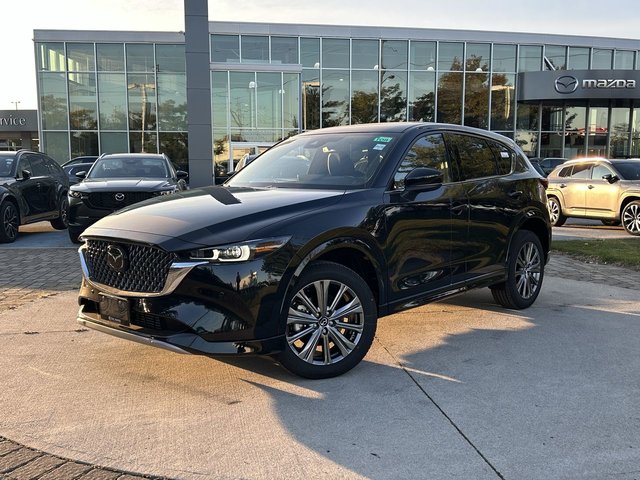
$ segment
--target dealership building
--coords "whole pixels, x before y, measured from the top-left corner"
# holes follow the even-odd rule
[[[212,171],[211,159],[232,169],[233,160],[297,133],[330,126],[376,122],[433,121],[467,125],[494,131],[514,139],[530,157],[640,156],[640,40],[526,33],[352,26],[305,25],[191,21],[187,11],[187,33],[149,32],[36,30],[34,34],[39,105],[39,134],[41,149],[62,162],[73,156],[109,152],[165,152],[181,167],[202,173]],[[204,141],[204,170],[188,141]],[[188,55],[196,37],[195,53]]]

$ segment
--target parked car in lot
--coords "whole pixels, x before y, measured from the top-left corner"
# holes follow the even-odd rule
[[[640,235],[640,159],[610,160],[602,158],[586,158],[567,162],[554,170],[548,177],[549,185],[547,190],[550,218],[553,226],[562,226],[569,217],[599,219],[606,225],[622,225],[630,235]]]
[[[92,164],[98,157],[99,156],[88,155],[84,155],[86,156],[81,156],[75,157],[62,164],[62,167],[65,167],[75,165],[82,163]]]
[[[535,157],[530,159],[532,164],[539,167],[544,173],[544,176],[548,176],[557,166],[562,164],[568,160],[565,158],[555,157],[551,157],[543,158]]]
[[[273,354],[291,372],[314,379],[340,375],[358,364],[371,346],[379,317],[475,288],[490,287],[496,301],[507,308],[524,309],[533,303],[541,290],[550,242],[550,227],[543,181],[516,144],[501,135],[466,127],[440,124],[400,123],[347,126],[314,130],[286,140],[259,156],[222,185],[187,191],[130,206],[95,223],[84,232],[80,253],[84,279],[79,294],[79,323],[124,338],[180,352],[211,355],[249,353]]]
[[[75,244],[83,230],[101,218],[115,211],[138,202],[158,196],[167,195],[186,189],[187,172],[176,171],[168,157],[164,154],[124,153],[122,154],[102,154],[92,165],[88,172],[76,172],[76,176],[84,181],[70,187],[69,192],[69,237]]]
[[[67,229],[67,215],[68,207],[67,192],[69,188],[69,183],[66,175],[56,161],[44,154],[25,150],[20,150],[15,152],[0,152],[0,242],[12,242],[16,240],[20,225],[48,220],[55,229]]]
[[[76,173],[83,172],[88,172],[93,164],[94,163],[76,163],[72,164],[61,167],[69,179],[69,184],[73,185],[82,180],[76,176]]]

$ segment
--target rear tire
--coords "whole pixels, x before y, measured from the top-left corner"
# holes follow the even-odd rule
[[[331,262],[316,262],[305,269],[291,290],[285,301],[283,311],[283,322],[285,322],[285,343],[282,351],[276,357],[285,368],[296,375],[313,379],[328,378],[343,374],[358,364],[367,353],[373,341],[377,323],[377,309],[374,297],[367,283],[355,272],[339,264]]]
[[[5,201],[0,207],[0,243],[11,243],[15,241],[17,237],[20,223],[19,213],[15,204],[10,201]]]
[[[57,230],[63,230],[68,228],[68,208],[69,204],[66,195],[60,200],[59,210],[59,214],[58,218],[50,221],[52,227]]]
[[[559,227],[563,225],[566,221],[567,217],[562,214],[562,209],[560,203],[557,198],[553,197],[549,197],[547,202],[547,206],[549,213],[550,219],[552,226]]]
[[[628,233],[635,236],[640,236],[640,201],[633,201],[626,205],[622,213],[622,222],[623,226]]]
[[[533,304],[539,293],[542,285],[544,274],[544,253],[540,240],[533,232],[526,230],[521,230],[514,235],[509,250],[509,257],[507,261],[507,279],[502,283],[491,287],[494,300],[504,307],[512,309],[524,309]]]

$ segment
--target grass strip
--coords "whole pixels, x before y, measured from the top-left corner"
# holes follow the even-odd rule
[[[640,238],[633,237],[626,239],[605,239],[583,240],[571,240],[553,241],[551,247],[553,251],[565,253],[580,260],[603,264],[613,264],[630,268],[636,270],[640,270]]]

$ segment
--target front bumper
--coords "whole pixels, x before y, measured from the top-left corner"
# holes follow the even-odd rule
[[[193,354],[217,356],[251,354],[268,354],[280,351],[284,340],[283,336],[268,339],[237,342],[208,342],[196,334],[190,333],[169,334],[164,336],[124,327],[116,323],[104,319],[99,315],[84,312],[84,306],[81,305],[77,317],[77,322],[82,326],[123,339],[181,354]]]
[[[79,293],[79,309],[77,320],[81,325],[122,338],[180,353],[191,353],[209,355],[234,355],[248,353],[271,354],[281,350],[284,342],[284,328],[279,318],[283,295],[282,277],[270,264],[288,264],[287,260],[282,261],[274,260],[274,255],[290,255],[278,252],[266,257],[236,264],[212,264],[205,261],[175,262],[168,268],[169,273],[161,291],[151,293],[124,291],[102,284],[91,278],[89,265],[84,253],[87,246],[80,247],[80,258],[83,271],[83,279]],[[111,317],[105,306],[114,301],[124,304],[127,313],[122,317]]]

